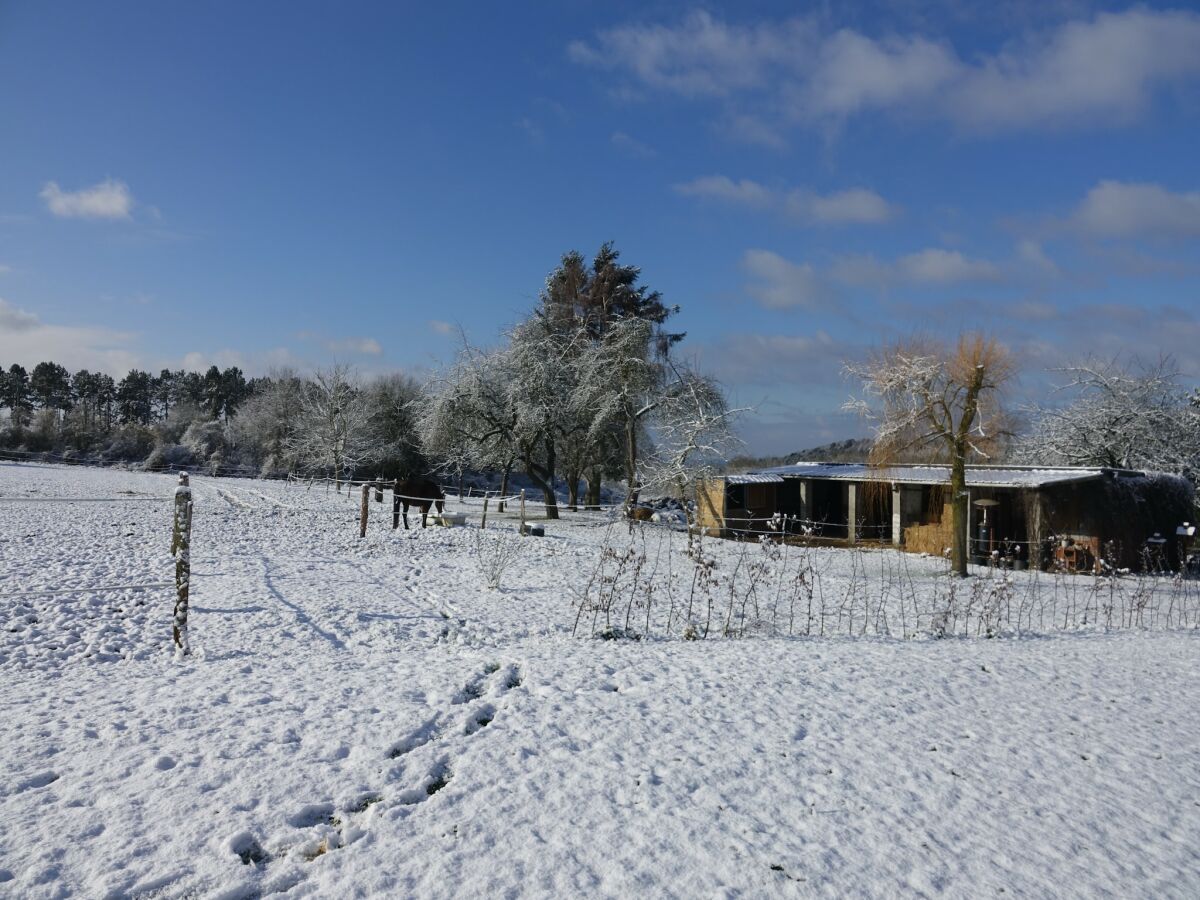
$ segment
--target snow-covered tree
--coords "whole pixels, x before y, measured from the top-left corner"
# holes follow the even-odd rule
[[[1151,364],[1090,358],[1055,371],[1060,377],[1054,404],[1035,407],[1031,412],[1032,426],[1017,448],[1019,457],[1033,463],[1107,466],[1115,468],[1144,469],[1184,475],[1200,483],[1200,409],[1195,392],[1190,398],[1173,361],[1165,358]]]
[[[264,473],[279,473],[291,470],[295,462],[295,433],[300,424],[305,383],[293,369],[279,369],[271,372],[267,378],[257,379],[255,394],[244,403],[238,414],[232,421],[230,429],[235,443],[249,454]]]
[[[643,484],[673,489],[682,497],[688,496],[698,480],[709,474],[741,444],[733,429],[734,421],[743,410],[730,408],[718,382],[687,367],[671,364],[660,402],[654,410],[650,425],[655,447],[642,464]]]
[[[516,424],[510,396],[510,368],[505,350],[482,351],[464,344],[453,364],[435,375],[426,386],[416,408],[416,424],[425,454],[440,470],[460,477],[465,468],[497,468],[506,480],[518,457],[514,433]]]
[[[301,460],[313,465],[332,469],[338,491],[344,473],[359,462],[368,448],[368,414],[357,379],[348,366],[336,365],[317,372],[301,393],[299,423],[287,445]]]
[[[965,467],[968,461],[985,462],[995,458],[1000,446],[1012,433],[1002,405],[1004,391],[1016,372],[1010,354],[1003,345],[981,334],[964,334],[953,348],[931,341],[911,341],[882,349],[865,363],[846,364],[846,373],[861,383],[863,397],[848,400],[844,408],[859,412],[876,425],[870,460],[876,466],[901,462],[906,455],[927,447],[949,462],[952,517],[952,566],[957,575],[967,575],[967,503]]]
[[[622,465],[627,486],[627,502],[632,502],[638,491],[641,444],[650,416],[663,400],[666,375],[662,360],[655,355],[655,328],[652,322],[637,317],[613,322],[597,343],[580,357],[575,404],[592,412],[590,433],[597,444],[615,433],[620,435]]]
[[[427,464],[422,452],[415,422],[416,405],[421,393],[421,386],[409,376],[399,372],[378,377],[368,384],[364,396],[367,409],[370,446],[369,459],[378,472],[394,477],[406,477],[423,474]]]

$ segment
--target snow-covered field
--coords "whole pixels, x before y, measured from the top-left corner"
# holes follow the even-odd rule
[[[607,530],[593,517],[548,524],[546,538],[530,538],[500,591],[487,590],[475,562],[471,529],[394,531],[375,503],[367,539],[357,537],[357,501],[303,486],[194,477],[192,659],[176,660],[170,648],[171,587],[171,581],[169,476],[46,466],[2,465],[0,486],[0,897],[489,896],[1025,896],[1196,897],[1200,893],[1200,634],[1193,627],[976,639],[825,638],[750,636],[743,639],[602,641],[571,636],[575,593],[592,574]],[[913,560],[916,582],[934,580],[937,563]],[[709,542],[710,552],[728,563],[737,546]]]

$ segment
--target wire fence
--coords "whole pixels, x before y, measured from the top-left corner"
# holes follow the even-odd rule
[[[611,529],[585,582],[573,591],[575,633],[636,637],[732,638],[753,635],[775,636],[920,638],[927,637],[991,637],[1071,630],[1186,629],[1200,628],[1200,582],[1183,574],[1103,572],[1084,576],[1059,569],[1014,571],[994,566],[976,570],[975,578],[954,578],[947,563],[936,558],[919,558],[895,548],[830,549],[808,541],[796,543],[766,539],[739,542],[715,541],[699,532],[686,537],[638,523],[631,530]]]

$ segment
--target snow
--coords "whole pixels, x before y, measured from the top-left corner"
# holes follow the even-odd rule
[[[994,639],[900,640],[883,637],[603,640],[572,637],[573,601],[610,531],[594,513],[548,524],[545,538],[527,538],[499,590],[489,590],[472,550],[472,528],[390,529],[390,507],[372,503],[368,537],[358,539],[358,498],[300,485],[194,477],[190,658],[172,652],[171,475],[3,464],[0,481],[0,896],[26,897],[481,896],[997,896],[1193,897],[1200,893],[1200,699],[1196,629],[1087,631]],[[492,511],[487,532],[514,524]],[[735,547],[705,544],[724,559]],[[912,559],[922,573],[941,563]]]
[[[752,474],[854,481],[884,481],[902,484],[949,484],[951,467],[943,465],[894,465],[883,467],[874,467],[859,463],[838,463],[799,462],[765,469]],[[969,464],[966,469],[966,483],[968,487],[1001,487],[1034,488],[1050,485],[1091,480],[1109,473],[1124,471],[1093,467],[982,466]]]

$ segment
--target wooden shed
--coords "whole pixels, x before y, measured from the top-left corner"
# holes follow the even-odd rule
[[[1096,467],[1041,467],[994,465],[966,467],[968,518],[966,527],[971,555],[977,561],[998,556],[1037,566],[1061,566],[1074,570],[1096,569],[1102,560],[1124,568],[1148,565],[1144,558],[1149,543],[1157,536],[1173,536],[1180,523],[1192,517],[1193,492],[1189,483],[1178,476]],[[940,554],[952,544],[948,466],[919,464],[878,467],[849,463],[798,463],[731,478],[779,477],[783,480],[753,513],[764,520],[777,513],[787,516],[791,526],[823,539],[894,544],[916,552]],[[1167,541],[1161,546],[1165,564],[1178,565],[1176,542]],[[716,489],[710,502],[717,503],[722,495]],[[765,505],[773,495],[775,508]]]
[[[696,524],[714,534],[729,536],[767,530],[769,520],[775,515],[779,507],[778,489],[786,482],[780,474],[737,474],[711,477],[703,480],[697,488]]]

